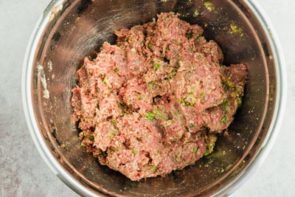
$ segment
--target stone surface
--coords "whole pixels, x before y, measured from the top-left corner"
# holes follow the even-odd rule
[[[54,196],[65,197],[77,195],[61,182],[50,170],[40,156],[35,148],[28,131],[24,118],[21,101],[21,78],[22,64],[26,47],[30,36],[37,21],[50,0],[0,0],[0,66],[1,70],[0,75],[0,184],[0,196],[6,197],[15,196],[19,197],[26,196],[34,197],[45,196],[49,197]],[[276,0],[260,0],[260,3],[270,17],[273,24],[279,35],[282,45],[284,49],[287,62],[286,66],[288,73],[288,90],[289,90],[287,111],[284,117],[284,122],[277,140],[270,154],[260,169],[237,191],[232,195],[236,197],[244,196],[261,197],[267,196],[282,197],[295,196],[294,183],[295,185],[295,155],[294,146],[295,132],[292,131],[295,125],[293,114],[295,110],[295,76],[295,62],[294,47],[295,41],[294,37],[295,33],[294,18],[295,1],[289,0],[280,1]]]

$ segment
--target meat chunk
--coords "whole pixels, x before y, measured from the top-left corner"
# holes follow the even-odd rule
[[[112,169],[120,172],[132,180],[139,180],[149,177],[163,176],[173,171],[191,165],[214,150],[214,145],[217,139],[216,134],[220,133],[229,127],[241,102],[247,75],[247,67],[242,64],[235,64],[228,67],[222,66],[223,54],[216,41],[207,41],[203,35],[203,29],[197,25],[192,25],[180,19],[173,13],[161,13],[156,21],[116,31],[117,43],[113,45],[105,42],[94,60],[85,59],[83,65],[77,72],[78,85],[72,90],[73,119],[81,130],[80,137],[83,146],[97,158],[102,165],[106,165]]]

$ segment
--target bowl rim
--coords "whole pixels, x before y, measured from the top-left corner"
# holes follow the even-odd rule
[[[269,153],[278,135],[285,111],[287,98],[287,83],[285,61],[282,48],[277,35],[272,26],[269,19],[262,8],[256,0],[247,0],[245,3],[259,22],[270,44],[271,49],[273,53],[273,58],[275,63],[276,81],[277,86],[275,108],[268,132],[262,144],[251,163],[248,164],[242,172],[232,180],[227,185],[216,192],[213,196],[227,195],[231,194],[235,191],[259,169]],[[53,173],[58,177],[69,187],[78,194],[85,196],[98,196],[98,194],[93,190],[86,187],[77,180],[57,161],[44,140],[36,122],[36,119],[32,103],[32,97],[31,93],[32,85],[32,71],[35,55],[34,51],[38,48],[38,43],[47,24],[51,19],[53,14],[63,9],[63,4],[66,0],[52,0],[47,7],[38,21],[30,39],[26,52],[23,66],[21,83],[22,89],[22,100],[25,117],[31,136],[38,151],[41,156]],[[103,191],[99,191],[101,196],[104,196]]]

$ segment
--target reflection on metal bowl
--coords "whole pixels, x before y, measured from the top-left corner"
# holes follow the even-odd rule
[[[214,0],[210,1],[192,0],[151,0],[147,1],[133,0],[54,0],[48,7],[38,25],[29,46],[25,62],[23,77],[23,100],[27,121],[37,148],[50,167],[67,185],[80,194],[90,196],[98,195],[127,196],[176,196],[223,195],[231,193],[254,170],[259,166],[269,150],[277,133],[285,102],[285,87],[284,62],[276,40],[265,18],[254,2],[248,1]],[[71,122],[71,115],[72,111],[70,101],[72,88],[75,84],[75,72],[82,63],[85,56],[92,56],[97,52],[104,41],[114,42],[115,38],[113,32],[118,29],[144,23],[151,20],[158,13],[172,11],[179,13],[181,18],[191,23],[197,23],[204,27],[206,38],[216,40],[221,47],[225,56],[224,64],[233,63],[245,63],[250,71],[243,104],[238,112],[234,121],[226,135],[220,136],[214,154],[199,161],[195,165],[162,177],[148,179],[138,182],[133,182],[122,175],[98,164],[96,160],[80,148],[80,142],[77,129]]]

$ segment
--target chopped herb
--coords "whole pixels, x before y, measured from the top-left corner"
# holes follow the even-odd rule
[[[116,126],[117,125],[117,121],[114,119],[112,119],[111,122],[113,126]]]
[[[109,81],[108,81],[107,77],[104,77],[102,80],[102,81],[105,85],[109,85]]]
[[[204,156],[209,156],[207,155],[211,154],[209,150],[207,149],[205,153],[204,152]]]
[[[196,103],[196,97],[192,94],[190,94],[186,97],[186,101],[190,103],[191,105],[195,105]]]
[[[156,109],[152,112],[154,112],[155,116],[156,119],[163,120],[168,120],[168,118],[167,114],[163,112],[158,109]]]
[[[151,167],[151,171],[154,172],[158,171],[157,170],[157,166],[156,165],[152,165]]]
[[[147,119],[151,121],[156,120],[154,119],[161,120],[168,120],[168,118],[167,114],[163,112],[158,109],[156,109],[151,112],[147,112],[145,116],[146,118]]]
[[[140,101],[141,99],[142,101],[143,97],[142,95],[138,95],[137,97]]]
[[[229,103],[228,99],[226,99],[222,102],[221,107],[224,112],[227,112],[228,111]]]
[[[151,51],[153,46],[151,43],[148,43],[147,46]]]
[[[94,139],[94,135],[90,135],[88,138],[90,139],[88,140],[94,141],[95,137]]]
[[[233,22],[233,23],[230,24],[230,33],[233,34],[240,34],[238,35],[243,36],[243,29],[237,25],[237,24]]]
[[[139,152],[137,150],[133,148],[132,151],[133,155],[135,155]]]
[[[150,83],[149,81],[147,85],[148,89],[154,89],[156,85],[156,82],[154,81],[150,81]]]
[[[215,135],[209,135],[207,140],[207,144],[206,151],[204,155],[205,156],[207,156],[213,152],[214,150],[215,145],[217,138]]]
[[[176,68],[175,70],[174,68],[171,73],[168,74],[167,79],[172,79],[174,76],[175,78],[175,76],[177,72]]]
[[[198,84],[196,84],[198,83],[194,84],[188,87],[188,91],[191,95],[192,94],[197,91]]]
[[[206,94],[207,93],[204,92],[200,93],[200,97],[203,101],[205,99],[206,95]]]
[[[197,153],[198,151],[198,147],[193,147],[192,151],[193,153]]]
[[[153,68],[156,72],[161,66],[161,64],[157,63],[155,63],[153,64]]]
[[[180,105],[181,104],[185,106],[190,106],[190,103],[186,102],[186,101],[183,97],[180,101]]]
[[[170,80],[171,79],[177,74],[177,70],[175,69],[173,69],[165,78],[166,80]]]
[[[195,124],[194,123],[190,123],[189,126],[190,129],[195,128]]]
[[[221,120],[221,123],[226,124],[227,122],[227,116],[225,115],[224,114]]]
[[[189,39],[191,39],[193,36],[193,32],[192,31],[188,31],[186,34],[186,38]]]
[[[175,75],[176,77],[177,72],[180,67],[180,62],[177,63],[177,64],[172,70],[164,79],[165,80],[169,80],[173,78]]]
[[[222,84],[225,91],[227,91],[231,90],[235,88],[235,84],[231,81],[228,79],[226,79],[222,81]]]
[[[205,8],[209,11],[211,12],[215,10],[215,7],[213,3],[209,1],[205,1],[204,4]]]
[[[155,120],[155,116],[154,112],[147,112],[145,115],[145,117],[146,119],[151,121]]]
[[[195,99],[194,95],[190,94],[186,97],[181,99],[180,102],[181,104],[188,107],[189,106],[194,106],[196,103],[196,97]]]
[[[198,9],[196,9],[193,14],[194,18],[195,17],[199,16],[200,13]]]
[[[85,148],[86,147],[85,144],[81,143],[80,146],[81,148]]]

